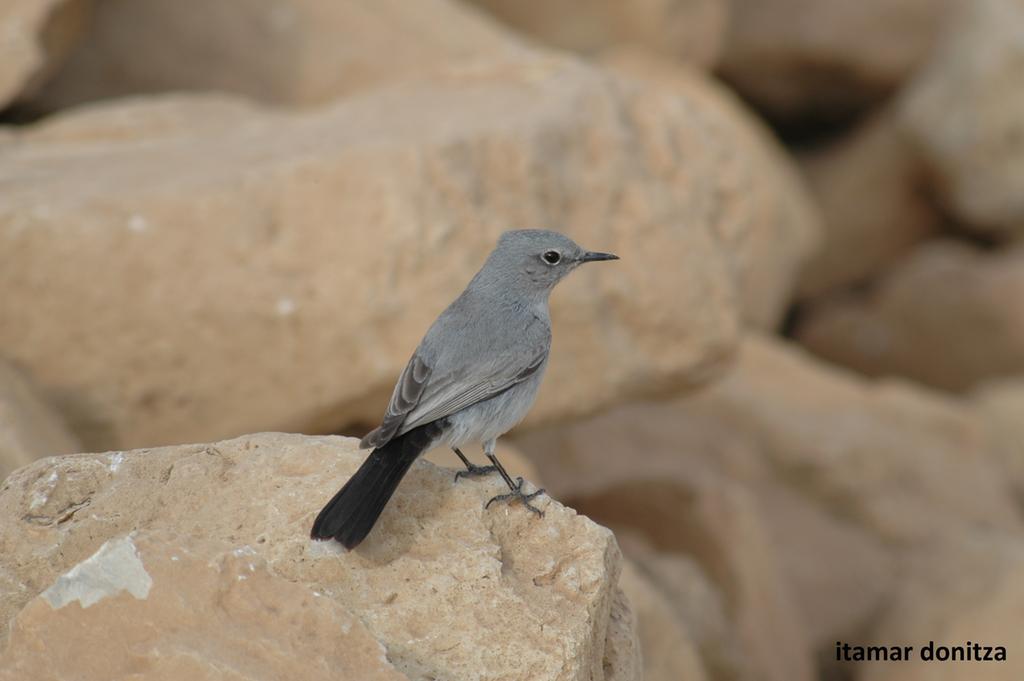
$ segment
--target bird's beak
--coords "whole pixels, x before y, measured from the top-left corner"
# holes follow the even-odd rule
[[[581,261],[584,262],[618,260],[619,258],[617,255],[609,253],[595,252],[587,252],[582,256]]]

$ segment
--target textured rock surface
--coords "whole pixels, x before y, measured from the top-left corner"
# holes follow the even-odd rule
[[[865,681],[931,681],[940,677],[944,681],[1012,681],[1021,678],[1024,666],[1017,652],[1024,646],[1024,546],[1019,537],[981,534],[962,538],[953,546],[942,547],[922,554],[905,569],[915,575],[892,601],[877,630],[877,643],[886,645],[895,640],[915,645],[914,654],[918,656],[922,645],[932,641],[937,645],[964,646],[969,642],[1006,648],[1006,661],[943,662],[914,660],[895,664],[866,665],[858,679]]]
[[[770,204],[749,204],[753,178],[733,173],[761,153],[735,138],[735,125],[716,132],[711,111],[699,115],[681,98],[566,60],[536,59],[427,78],[306,114],[269,113],[219,99],[176,98],[112,105],[55,118],[4,143],[0,179],[6,186],[0,213],[0,288],[13,294],[0,299],[0,345],[34,372],[43,388],[60,398],[93,449],[204,440],[258,430],[334,431],[349,423],[379,420],[394,380],[429,323],[463,287],[503,229],[526,226],[557,227],[588,246],[620,253],[621,263],[574,274],[553,296],[554,350],[533,422],[581,413],[640,394],[676,390],[705,381],[725,365],[736,345],[739,322],[737,284],[755,276],[773,314],[796,265],[792,251],[738,247],[784,235],[791,214],[781,211],[777,223],[751,219]],[[65,333],[53,333],[52,319],[63,319]],[[31,289],[33,305],[19,303]]]
[[[31,93],[60,65],[80,37],[92,7],[90,0],[6,0],[0,7],[0,80],[0,109],[17,99]]]
[[[648,558],[644,563],[677,609],[685,611],[704,658],[704,666],[716,677],[747,679],[801,680],[814,678],[809,642],[804,633],[789,584],[782,579],[777,558],[755,501],[744,489],[721,480],[706,479],[684,484],[677,478],[670,484],[652,485],[642,494],[631,484],[590,497],[578,497],[580,507],[614,525],[647,532],[653,544],[669,555]],[[693,599],[692,563],[676,557],[687,554],[706,572],[713,590],[706,590],[703,600]],[[712,610],[702,610],[712,594],[719,594],[725,608],[724,625],[714,632]]]
[[[833,645],[835,637],[859,635],[897,584],[894,563],[905,550],[985,527],[1016,533],[1022,525],[1010,486],[992,457],[987,426],[959,402],[901,384],[874,384],[821,363],[792,346],[756,336],[746,342],[737,367],[728,377],[697,395],[671,403],[630,405],[567,427],[543,429],[517,437],[517,445],[535,459],[548,489],[617,530],[623,525],[647,535],[657,549],[691,552],[712,576],[728,600],[737,588],[737,579],[721,579],[723,565],[743,565],[734,569],[753,583],[749,565],[768,565],[757,572],[765,593],[780,593],[774,582],[781,581],[799,612],[788,621],[816,646]],[[697,514],[702,494],[710,510],[714,498],[722,502],[719,514]],[[767,630],[778,636],[782,618],[776,614]],[[748,607],[773,612],[763,600]],[[664,523],[669,516],[689,519],[686,523]],[[629,542],[623,542],[628,556],[636,557]]]
[[[521,476],[526,480],[538,486],[542,486],[536,466],[516,448],[499,439],[495,453],[497,457],[510,475],[514,477]],[[466,469],[464,465],[449,448],[436,448],[423,455],[425,459],[436,465],[450,469],[453,475],[457,471]],[[479,465],[490,465],[487,459],[477,447],[466,447],[461,450],[472,463]]]
[[[0,681],[371,679],[426,681],[863,681],[1020,679],[1024,596],[1024,293],[1024,0],[232,0],[0,0],[0,355],[32,379],[0,369]],[[441,448],[413,467],[373,534],[354,552],[306,539],[314,514],[364,458],[349,438],[264,434],[209,444],[124,452],[127,447],[215,440],[261,429],[361,435],[377,424],[397,375],[428,324],[463,287],[504,229],[557,228],[591,248],[619,252],[622,261],[575,274],[553,294],[554,355],[536,408],[498,453],[512,473],[550,491],[543,520],[517,506],[482,508],[504,486],[497,476],[453,482],[458,458]],[[836,663],[835,642],[920,644],[1006,644],[1010,663]],[[37,460],[43,453],[118,450]],[[552,499],[575,506],[615,532],[600,527]],[[780,330],[818,351],[766,335]]]
[[[624,565],[620,580],[621,587],[628,597],[637,621],[643,660],[643,681],[706,681],[708,677],[701,662],[700,655],[684,620],[674,611],[667,598],[637,567],[627,561]]]
[[[900,375],[946,389],[961,390],[999,375],[1024,372],[1024,312],[1018,302],[1024,294],[1024,246],[997,251],[982,251],[954,241],[938,241],[923,245],[868,292],[846,296],[810,311],[796,331],[799,341],[821,357],[871,375]]]
[[[821,210],[824,239],[823,247],[808,261],[800,279],[799,291],[804,298],[820,295],[834,289],[862,282],[896,262],[927,236],[939,228],[944,220],[926,195],[923,162],[890,111],[876,116],[836,144],[804,157],[802,165],[810,188]]]
[[[26,375],[6,362],[0,361],[0,482],[15,469],[41,457],[78,451],[80,447],[75,437],[71,435],[59,414],[46,402]]]
[[[28,679],[75,679],[81,681],[136,678],[177,680],[183,679],[239,681],[283,678],[397,681],[409,678],[395,670],[386,659],[386,650],[344,606],[301,584],[295,584],[273,574],[253,551],[231,550],[231,543],[157,532],[115,538],[60,579],[71,585],[86,583],[85,571],[116,574],[119,579],[108,579],[105,590],[91,589],[92,598],[66,603],[54,600],[51,589],[32,600],[13,620],[7,650],[0,654],[0,680],[21,681]],[[124,576],[126,564],[133,567],[139,577]]]
[[[130,593],[116,593],[107,604],[121,612],[167,608],[167,617],[188,617],[188,600],[179,608],[179,588],[159,578],[179,545],[165,539],[142,545],[149,532],[172,532],[185,537],[203,537],[201,546],[183,538],[180,548],[193,552],[196,560],[220,562],[221,576],[198,589],[200,593],[225,594],[225,610],[248,607],[242,594],[223,584],[246,572],[223,553],[228,550],[257,566],[260,583],[250,614],[259,621],[259,609],[298,589],[310,603],[326,600],[314,616],[338,623],[347,609],[387,649],[387,659],[408,678],[565,679],[607,679],[606,670],[636,669],[627,609],[616,592],[620,558],[612,533],[552,501],[543,502],[547,515],[541,520],[513,505],[484,511],[483,502],[500,489],[501,481],[487,480],[453,484],[449,472],[426,463],[416,463],[369,538],[353,553],[307,539],[314,513],[361,460],[353,439],[264,434],[211,444],[46,459],[14,473],[0,492],[0,619],[3,627],[28,604],[13,632],[26,634],[62,620],[39,612],[47,605],[35,599],[63,574],[98,551],[104,542],[138,531],[143,565],[150,547],[155,555],[148,600],[132,604]],[[240,627],[221,631],[224,656],[243,649],[250,630]],[[495,632],[501,632],[502,646],[494,646]]]
[[[762,338],[746,343],[738,369],[714,387],[686,401],[686,411],[696,417],[715,416],[736,433],[762,443],[769,463],[797,489],[827,508],[837,517],[852,522],[891,544],[938,538],[959,528],[985,527],[1016,531],[1022,527],[1011,493],[988,452],[985,426],[959,402],[944,395],[902,382],[872,383],[813,359],[793,346]]]
[[[897,86],[927,54],[943,21],[950,0],[867,0],[856,2],[845,0],[734,0],[721,65],[724,74],[746,96],[766,112],[782,118],[804,115],[842,115],[863,107]]]
[[[719,237],[732,257],[732,268],[737,280],[740,309],[745,324],[762,330],[778,326],[791,298],[795,280],[804,262],[819,247],[821,226],[819,214],[795,166],[769,130],[730,92],[697,70],[681,66],[634,51],[621,50],[603,60],[610,68],[641,80],[671,96],[688,120],[687,135],[660,153],[671,155],[691,181],[702,172],[713,172],[719,185],[714,191],[726,191],[730,200],[717,202],[722,215],[717,222]],[[705,200],[716,201],[711,194]]]
[[[898,576],[894,571],[896,560],[889,544],[870,530],[846,518],[827,505],[791,489],[784,475],[755,485],[755,492],[764,511],[770,541],[774,543],[781,571],[792,588],[793,599],[798,609],[804,634],[822,658],[822,650],[827,654],[836,639],[855,639],[873,619],[885,598],[896,587]]]
[[[689,613],[705,667],[713,677],[748,679],[812,679],[811,650],[789,585],[783,576],[774,543],[770,541],[759,503],[748,490],[705,467],[699,470],[679,465],[680,450],[679,433],[689,430],[676,418],[666,425],[664,418],[644,418],[643,414],[659,412],[652,404],[639,409],[628,408],[569,427],[533,432],[518,438],[519,446],[534,458],[547,485],[558,495],[617,531],[628,530],[643,535],[658,551],[692,555],[726,603],[726,625],[715,626],[715,607],[707,607],[707,598],[686,602],[695,582],[677,559],[656,559],[635,550],[629,553],[659,575],[664,589],[674,588],[678,611]]]
[[[646,584],[634,598],[637,580],[629,578],[629,570],[624,570],[622,582],[636,608],[643,637],[645,633],[645,620],[659,626],[657,637],[670,639],[660,644],[672,651],[666,656],[653,658],[653,670],[657,673],[660,663],[673,662],[681,675],[673,678],[688,678],[687,673],[710,678],[744,678],[744,670],[749,671],[749,663],[745,660],[733,623],[727,612],[726,598],[693,556],[669,550],[662,551],[654,548],[641,532],[621,525],[615,530],[636,568],[634,577]],[[649,598],[656,598],[660,606],[652,611]],[[656,640],[651,647],[652,658],[659,648]]]
[[[237,0],[228,5],[197,0],[106,0],[98,4],[91,30],[57,76],[34,101],[38,107],[54,110],[87,101],[143,93],[188,90],[232,92],[280,105],[315,105],[379,84],[440,68],[447,64],[484,62],[522,50],[517,39],[478,13],[451,0],[426,0],[410,3],[399,0],[378,0],[370,4],[359,0]]]
[[[718,57],[728,17],[728,2],[720,0],[471,0],[511,26],[555,47],[592,54],[622,45],[636,45],[665,56],[680,59],[706,67],[713,65]]]
[[[983,384],[971,393],[971,401],[987,424],[992,440],[993,449],[1020,498],[1024,498],[1024,417],[1024,378],[1019,377]]]
[[[978,230],[1024,236],[1024,3],[1020,0],[973,0],[963,3],[939,49],[903,96],[904,123],[928,160],[937,179],[937,187],[947,206],[968,225]]]
[[[589,670],[590,678],[602,678],[606,681],[644,681],[641,647],[638,631],[637,619],[625,593],[620,587],[614,594],[609,616],[608,629],[600,672],[603,676],[596,675],[594,670]]]

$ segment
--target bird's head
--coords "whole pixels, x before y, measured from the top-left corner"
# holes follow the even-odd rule
[[[548,292],[563,278],[583,263],[619,259],[615,254],[587,251],[565,235],[547,230],[515,230],[503,233],[480,274],[508,286],[516,286],[539,292]]]

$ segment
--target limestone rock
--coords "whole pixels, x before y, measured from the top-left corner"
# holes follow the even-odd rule
[[[304,585],[293,583],[273,574],[255,552],[230,548],[230,543],[162,532],[147,532],[110,539],[96,553],[74,567],[47,590],[32,600],[13,620],[6,652],[0,653],[0,680],[21,681],[28,679],[75,679],[81,681],[133,678],[138,674],[149,680],[169,679],[226,680],[294,678],[332,680],[398,681],[409,678],[395,670],[386,659],[386,650],[342,604]],[[56,589],[62,586],[80,597],[67,601]]]
[[[1019,498],[1024,498],[1024,413],[1024,378],[1018,376],[983,384],[971,393],[971,403],[975,406],[986,423],[991,437],[993,451],[1002,465],[1005,473],[1013,485]]]
[[[0,361],[0,482],[15,469],[45,456],[75,452],[80,449],[78,442],[71,434],[60,416],[43,397],[25,374],[6,362]]]
[[[0,108],[29,94],[50,76],[67,56],[82,33],[92,8],[91,0],[6,0],[0,7]]]
[[[941,27],[951,0],[865,0],[853,3],[846,0],[734,0],[721,63],[722,72],[746,97],[771,116],[784,119],[805,116],[845,116],[864,108],[898,86],[926,56]]]
[[[1011,532],[1023,528],[1009,489],[990,456],[985,425],[957,400],[904,382],[884,382],[876,384],[817,361],[795,347],[762,337],[746,343],[736,370],[724,380],[686,402],[686,411],[698,418],[714,418],[740,436],[760,442],[768,462],[791,486],[842,518],[864,528],[890,545],[939,538],[960,528],[999,528]]]
[[[618,417],[613,425],[600,416],[567,427],[531,432],[517,439],[519,447],[535,460],[546,483],[555,494],[621,534],[623,529],[639,533],[660,552],[692,556],[727,604],[725,626],[714,626],[716,607],[706,598],[686,601],[698,580],[688,577],[683,564],[670,558],[669,569],[654,570],[659,561],[631,551],[650,571],[659,573],[662,590],[675,588],[677,595],[669,598],[681,613],[698,613],[689,621],[705,667],[713,678],[798,680],[814,678],[810,649],[789,585],[785,578],[756,498],[739,483],[707,470],[691,470],[681,460],[677,441],[670,450],[663,439],[684,430],[676,425],[652,429],[652,422]],[[628,440],[630,454],[621,447]]]
[[[511,26],[555,47],[591,54],[624,45],[635,45],[668,57],[687,61],[703,67],[712,67],[718,58],[728,17],[728,3],[720,0],[583,0],[471,0],[475,4],[484,8]]]
[[[749,327],[767,330],[778,326],[789,305],[798,272],[820,244],[821,218],[796,167],[770,131],[728,90],[697,70],[665,61],[634,50],[620,50],[609,55],[603,62],[612,69],[638,79],[672,97],[690,120],[687,138],[676,144],[677,164],[698,174],[703,166],[716,174],[718,194],[707,197],[721,214],[716,223],[718,235],[732,257],[732,267],[736,277],[742,318]]]
[[[747,664],[734,627],[727,610],[726,597],[693,556],[675,551],[656,549],[639,530],[619,526],[615,531],[629,557],[627,565],[635,565],[635,574],[631,580],[626,569],[623,573],[622,585],[632,597],[639,590],[636,602],[642,637],[647,630],[644,617],[653,618],[659,627],[658,638],[672,638],[659,646],[657,639],[649,649],[644,638],[645,665],[650,665],[656,672],[665,665],[680,667],[683,674],[697,672],[697,678],[744,678],[744,670]],[[648,601],[652,598],[657,599],[658,607],[653,607]],[[669,678],[690,678],[683,675]]]
[[[40,613],[46,599],[33,601],[71,568],[98,552],[104,543],[137,532],[139,557],[152,581],[146,601],[133,604],[132,592],[109,595],[79,615],[139,609],[168,608],[167,618],[183,617],[205,604],[199,615],[211,613],[213,595],[226,593],[224,608],[240,608],[260,620],[260,610],[293,593],[320,608],[307,614],[295,604],[295,615],[338,626],[348,610],[387,651],[387,660],[410,679],[441,678],[515,679],[523,677],[602,681],[606,669],[631,669],[627,609],[620,603],[611,623],[620,559],[612,533],[553,501],[542,502],[547,514],[542,520],[514,505],[484,511],[484,502],[502,488],[499,480],[476,480],[454,484],[448,471],[423,462],[415,464],[368,539],[356,551],[344,552],[336,544],[312,542],[307,535],[316,511],[363,459],[354,439],[261,433],[219,443],[49,458],[14,472],[0,492],[0,616],[2,627],[27,606],[11,633],[29,636],[40,627],[57,626],[62,618]],[[220,574],[188,600],[188,580],[176,586],[166,576],[180,548],[200,562],[220,563]],[[255,605],[229,585],[244,569],[223,555],[227,550],[252,563],[259,574]],[[247,634],[241,624],[217,635],[235,643],[205,660],[234,654]],[[188,539],[143,541],[157,531],[204,539],[202,544]],[[366,642],[357,627],[348,636]],[[271,646],[264,654],[273,659],[278,648]]]
[[[860,283],[897,262],[922,240],[942,226],[943,218],[926,194],[923,162],[891,112],[883,112],[870,120],[838,143],[805,156],[802,165],[810,188],[821,209],[824,238],[823,247],[810,258],[800,278],[799,291],[803,297],[815,297],[842,287]]]
[[[537,486],[543,486],[536,466],[517,449],[499,439],[496,449],[495,454],[510,475],[514,477],[520,476]],[[427,452],[423,456],[426,460],[436,465],[449,469],[453,473],[466,469],[464,465],[449,448],[436,448]],[[463,452],[474,464],[484,466],[490,464],[485,456],[475,448],[463,448]]]
[[[922,246],[868,291],[830,300],[810,310],[797,329],[797,338],[813,352],[829,360],[868,374],[905,376],[927,384],[950,390],[962,390],[1000,375],[1024,372],[1024,315],[1018,302],[1024,293],[1024,247],[1019,246],[997,251],[982,251],[954,241],[933,241]]]
[[[516,437],[516,446],[535,460],[548,489],[619,532],[622,525],[644,534],[655,548],[693,554],[730,599],[739,579],[720,579],[726,566],[737,564],[736,572],[768,593],[778,593],[780,581],[793,605],[753,602],[751,611],[788,613],[760,616],[796,629],[793,639],[804,638],[818,648],[863,631],[898,585],[897,561],[916,547],[954,534],[992,528],[1015,533],[1023,527],[1010,484],[994,459],[988,426],[969,408],[956,400],[904,384],[875,384],[819,362],[794,346],[754,335],[746,341],[734,372],[698,394],[670,402],[626,405],[568,426],[539,429]],[[724,509],[717,515],[697,512],[700,499],[719,499]],[[636,561],[632,544],[622,539],[625,552]],[[689,520],[666,524],[664,514]],[[747,572],[753,564],[764,565],[755,576]]]
[[[90,31],[59,74],[34,101],[38,107],[49,110],[60,109],[84,102],[144,93],[190,90],[231,92],[278,105],[305,106],[321,104],[379,84],[433,71],[451,64],[486,62],[522,51],[519,40],[477,12],[452,0],[426,0],[410,3],[399,0],[377,0],[371,4],[357,0],[237,0],[229,5],[198,0],[105,0],[97,5]]]
[[[719,479],[706,478],[687,487],[675,481],[675,495],[665,487],[651,490],[651,497],[646,503],[624,491],[609,492],[581,503],[581,507],[619,527],[642,528],[663,554],[641,558],[642,564],[677,610],[683,612],[703,657],[703,664],[713,678],[796,680],[815,678],[809,640],[803,629],[790,584],[783,577],[769,534],[758,517],[760,512],[753,497],[739,486]],[[720,592],[726,620],[725,626],[714,630],[715,594]],[[675,530],[652,530],[656,518],[675,518]],[[701,581],[692,574],[699,570],[705,572],[715,590],[703,589]],[[679,557],[691,553],[693,560]]]
[[[866,681],[929,681],[937,677],[937,669],[941,669],[941,678],[950,681],[974,681],[978,679],[1012,681],[1024,675],[1024,662],[1017,653],[1024,645],[1024,546],[1019,537],[980,534],[961,538],[954,546],[937,547],[920,555],[904,569],[915,575],[893,599],[876,632],[876,644],[887,645],[897,641],[915,645],[911,662],[865,665],[859,679]],[[920,660],[921,647],[930,641],[943,646],[964,646],[968,643],[1005,647],[1006,661],[939,662]]]
[[[903,123],[925,156],[937,181],[937,190],[950,210],[968,226],[982,232],[1024,236],[1024,3],[1020,0],[972,0],[960,3],[960,9],[936,53],[903,95]]]
[[[33,126],[10,128],[8,137],[0,139],[10,150],[27,143],[40,149],[57,149],[82,145],[89,147],[107,145],[114,147],[154,142],[187,144],[191,138],[224,135],[250,117],[260,119],[267,112],[255,103],[225,94],[191,95],[129,98],[115,103],[105,103],[81,107],[71,112],[56,114]],[[136,221],[134,231],[145,231],[147,224]],[[40,212],[45,215],[46,209],[41,207]]]
[[[554,349],[532,423],[580,414],[642,394],[676,391],[707,381],[727,365],[739,337],[736,280],[746,277],[733,251],[760,227],[739,204],[752,187],[729,178],[725,158],[746,159],[756,152],[727,136],[692,133],[703,122],[679,98],[573,60],[536,58],[411,81],[307,113],[274,112],[202,98],[175,97],[106,106],[68,114],[13,136],[0,150],[4,200],[0,206],[0,291],[0,346],[31,371],[74,421],[101,435],[83,443],[92,450],[212,439],[265,429],[326,433],[379,420],[397,376],[431,321],[463,288],[504,229],[528,226],[556,228],[589,247],[618,252],[621,262],[576,273],[553,294]],[[765,297],[785,297],[766,285]]]
[[[604,681],[645,681],[636,616],[623,589],[617,588],[613,599],[609,616],[608,630],[601,670]]]
[[[757,493],[765,509],[772,541],[776,543],[782,570],[793,589],[794,599],[800,613],[806,635],[817,651],[828,650],[836,638],[849,638],[857,635],[870,622],[899,581],[894,571],[896,559],[893,549],[869,530],[835,514],[832,510],[788,488],[783,479],[757,487]]]
[[[701,662],[699,652],[685,623],[672,608],[666,596],[631,561],[625,561],[620,579],[621,587],[628,597],[636,616],[643,660],[643,681],[706,681],[708,677]]]

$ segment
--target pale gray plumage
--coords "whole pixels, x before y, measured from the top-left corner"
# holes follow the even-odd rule
[[[381,425],[363,438],[360,446],[376,448],[364,467],[387,447],[402,449],[396,443],[407,434],[417,433],[417,448],[425,448],[443,442],[455,448],[478,441],[516,495],[522,495],[493,456],[495,440],[523,419],[534,401],[547,363],[552,339],[548,300],[552,288],[565,276],[585,261],[617,259],[611,254],[587,252],[561,233],[544,230],[519,230],[504,233],[485,263],[461,294],[433,323],[398,379]],[[345,500],[348,484],[322,512],[314,527],[314,538],[336,537],[349,547],[363,538],[346,530],[341,512],[351,513],[353,501]],[[418,452],[402,454],[404,471]],[[380,454],[378,469],[391,460]]]

